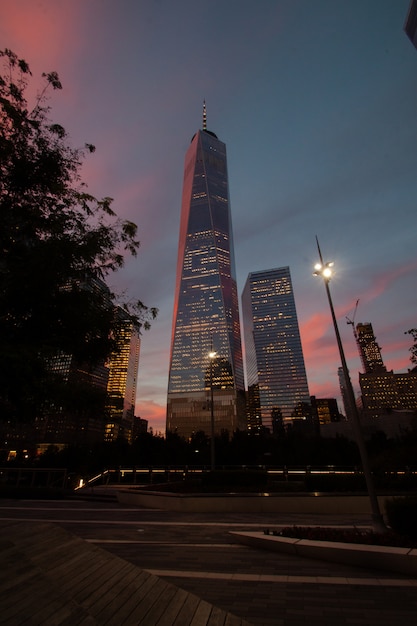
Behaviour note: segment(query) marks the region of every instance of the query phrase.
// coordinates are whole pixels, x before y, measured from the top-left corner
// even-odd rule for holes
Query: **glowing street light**
[[[217,352],[213,351],[213,347],[211,344],[211,350],[208,354],[210,361],[210,406],[211,428],[210,455],[211,455],[211,470],[213,471],[215,468],[215,434],[214,411],[214,405],[213,382],[213,362],[217,355]]]
[[[317,246],[319,254],[320,262],[314,266],[315,271],[313,275],[322,277],[324,281],[329,304],[337,342],[344,375],[347,395],[356,442],[359,450],[368,493],[371,506],[373,524],[375,532],[386,532],[386,527],[380,512],[378,500],[375,491],[372,474],[370,468],[367,452],[361,428],[358,411],[349,372],[346,361],[330,292],[329,283],[332,276],[332,272],[333,262],[324,263],[317,236],[316,238]]]

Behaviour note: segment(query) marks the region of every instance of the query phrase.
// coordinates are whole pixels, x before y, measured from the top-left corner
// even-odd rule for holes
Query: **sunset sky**
[[[319,239],[324,258],[336,262],[331,289],[354,388],[358,390],[359,357],[347,316],[351,318],[359,298],[356,322],[372,322],[387,368],[401,372],[411,367],[409,349],[412,340],[404,331],[417,326],[417,52],[403,31],[410,0],[165,0],[3,0],[0,7],[0,48],[9,48],[28,62],[39,87],[42,73],[57,70],[64,88],[51,96],[51,118],[68,130],[73,147],[92,142],[97,151],[86,160],[82,175],[93,195],[113,197],[117,214],[138,223],[141,246],[137,259],[128,259],[125,268],[107,281],[112,288],[159,310],[158,318],[142,340],[136,411],[156,431],[164,431],[172,317],[184,157],[192,136],[202,125],[202,100],[207,102],[207,125],[227,146],[231,205],[239,297],[249,272],[285,266],[290,266],[311,395],[337,398],[342,409],[337,373],[340,363],[323,282],[311,275],[317,256],[315,236]]]

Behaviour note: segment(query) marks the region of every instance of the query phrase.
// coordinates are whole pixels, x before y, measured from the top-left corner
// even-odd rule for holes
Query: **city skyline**
[[[207,101],[208,123],[227,145],[230,192],[232,203],[238,294],[240,298],[247,275],[267,267],[290,266],[310,391],[316,397],[336,397],[341,405],[337,371],[340,364],[323,286],[311,277],[316,258],[315,235],[319,238],[325,260],[335,261],[332,294],[354,388],[358,391],[359,354],[347,321],[360,299],[356,320],[372,323],[387,369],[401,372],[410,368],[411,337],[404,332],[416,326],[417,296],[415,286],[417,263],[415,251],[417,181],[416,50],[404,32],[409,0],[373,2],[369,1],[337,2],[298,0],[252,0],[153,2],[123,0],[119,2],[67,0],[56,1],[5,0],[1,10],[0,33],[3,44],[30,63],[35,87],[40,89],[42,72],[58,71],[64,91],[51,94],[51,119],[65,127],[75,147],[91,141],[98,150],[86,160],[82,175],[93,195],[113,197],[116,213],[137,223],[141,247],[137,259],[128,259],[123,271],[110,277],[109,286],[161,311],[151,330],[143,334],[135,411],[157,431],[164,431],[180,208],[183,156],[200,121],[203,99]]]

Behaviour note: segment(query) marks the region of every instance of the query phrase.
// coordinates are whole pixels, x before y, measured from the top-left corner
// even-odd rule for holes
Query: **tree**
[[[410,358],[411,362],[415,365],[417,365],[417,328],[413,328],[405,332],[405,334],[408,334],[412,336],[413,340],[413,344],[410,348],[409,351],[411,352],[411,356]]]
[[[117,341],[118,317],[115,313],[117,295],[100,288],[107,275],[123,267],[125,254],[136,255],[139,247],[136,224],[121,219],[113,211],[111,198],[98,199],[88,193],[80,175],[83,159],[95,149],[88,143],[81,149],[71,147],[65,129],[49,120],[50,108],[46,103],[49,91],[63,89],[56,71],[42,75],[44,85],[31,108],[25,96],[32,76],[28,63],[6,48],[0,54],[4,66],[0,82],[0,416],[4,419],[15,417],[33,417],[47,397],[51,399],[54,387],[48,367],[48,361],[57,354],[68,353],[81,362],[89,362],[92,367],[111,353]],[[138,302],[123,306],[134,322],[146,329],[157,312]]]

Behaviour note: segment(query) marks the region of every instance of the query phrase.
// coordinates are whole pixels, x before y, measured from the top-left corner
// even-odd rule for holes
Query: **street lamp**
[[[386,532],[386,528],[380,511],[377,497],[375,491],[373,479],[370,468],[368,456],[361,428],[358,411],[349,372],[347,365],[332,301],[329,285],[332,273],[333,262],[324,263],[317,236],[316,238],[317,246],[319,254],[320,262],[315,265],[315,270],[313,275],[322,277],[324,282],[328,299],[337,342],[344,375],[346,388],[354,432],[360,455],[372,512],[373,527],[376,532]]]
[[[213,347],[211,344],[211,350],[208,355],[210,360],[210,406],[211,428],[211,440],[210,444],[211,466],[212,472],[215,468],[215,435],[214,412],[214,405],[213,382],[213,362],[217,355],[217,352],[213,351]]]

